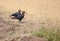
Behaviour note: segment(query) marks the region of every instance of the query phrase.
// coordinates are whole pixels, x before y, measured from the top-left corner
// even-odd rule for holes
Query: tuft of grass
[[[32,34],[39,37],[44,37],[48,39],[48,41],[60,41],[60,28],[56,27],[52,28],[45,28],[43,27],[39,29],[40,30]]]

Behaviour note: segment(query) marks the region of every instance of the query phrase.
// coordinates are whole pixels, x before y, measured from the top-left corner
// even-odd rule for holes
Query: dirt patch
[[[24,37],[20,39],[22,40],[19,41],[47,41],[47,39],[34,36],[25,37],[27,36]]]

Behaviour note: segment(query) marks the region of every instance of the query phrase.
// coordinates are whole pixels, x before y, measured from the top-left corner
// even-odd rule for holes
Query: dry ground
[[[0,0],[0,41],[6,41],[4,40],[9,41],[13,41],[11,39],[15,38],[19,38],[16,40],[19,41],[18,39],[24,36],[30,36],[32,32],[39,31],[37,30],[44,26],[45,27],[56,27],[54,26],[59,27],[60,27],[60,0]],[[12,13],[13,13],[15,12],[19,9],[23,10],[27,12],[27,14],[25,14],[25,17],[21,23],[17,22],[19,21],[15,19],[14,20],[9,17]]]

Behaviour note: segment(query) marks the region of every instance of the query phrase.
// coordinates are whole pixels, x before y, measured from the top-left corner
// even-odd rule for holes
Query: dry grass
[[[26,0],[28,1],[24,0],[5,0],[7,1],[3,0],[0,0],[0,41],[6,41],[4,40],[9,41],[7,40],[11,41],[11,40],[16,38],[19,37],[17,40],[20,39],[23,35],[27,34],[25,35],[29,34],[29,36],[32,32],[36,33],[34,32],[39,31],[40,28],[44,27],[45,28],[49,28],[47,29],[51,28],[57,28],[55,29],[60,28],[60,0]],[[9,17],[12,13],[16,12],[18,9],[21,9],[26,11],[27,13],[25,16],[25,17],[21,23],[18,22],[18,20],[14,20]],[[45,33],[44,31],[42,35]],[[44,29],[43,28],[43,30],[44,30]],[[47,30],[47,31],[48,31],[49,30]],[[55,31],[55,30],[54,29],[54,31]],[[21,36],[21,35],[22,35],[22,36]]]

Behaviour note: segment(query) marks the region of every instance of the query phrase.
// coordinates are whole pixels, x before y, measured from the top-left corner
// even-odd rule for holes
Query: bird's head
[[[21,13],[21,10],[18,10],[19,13]]]
[[[22,11],[22,14],[26,13],[27,14],[25,11]]]

